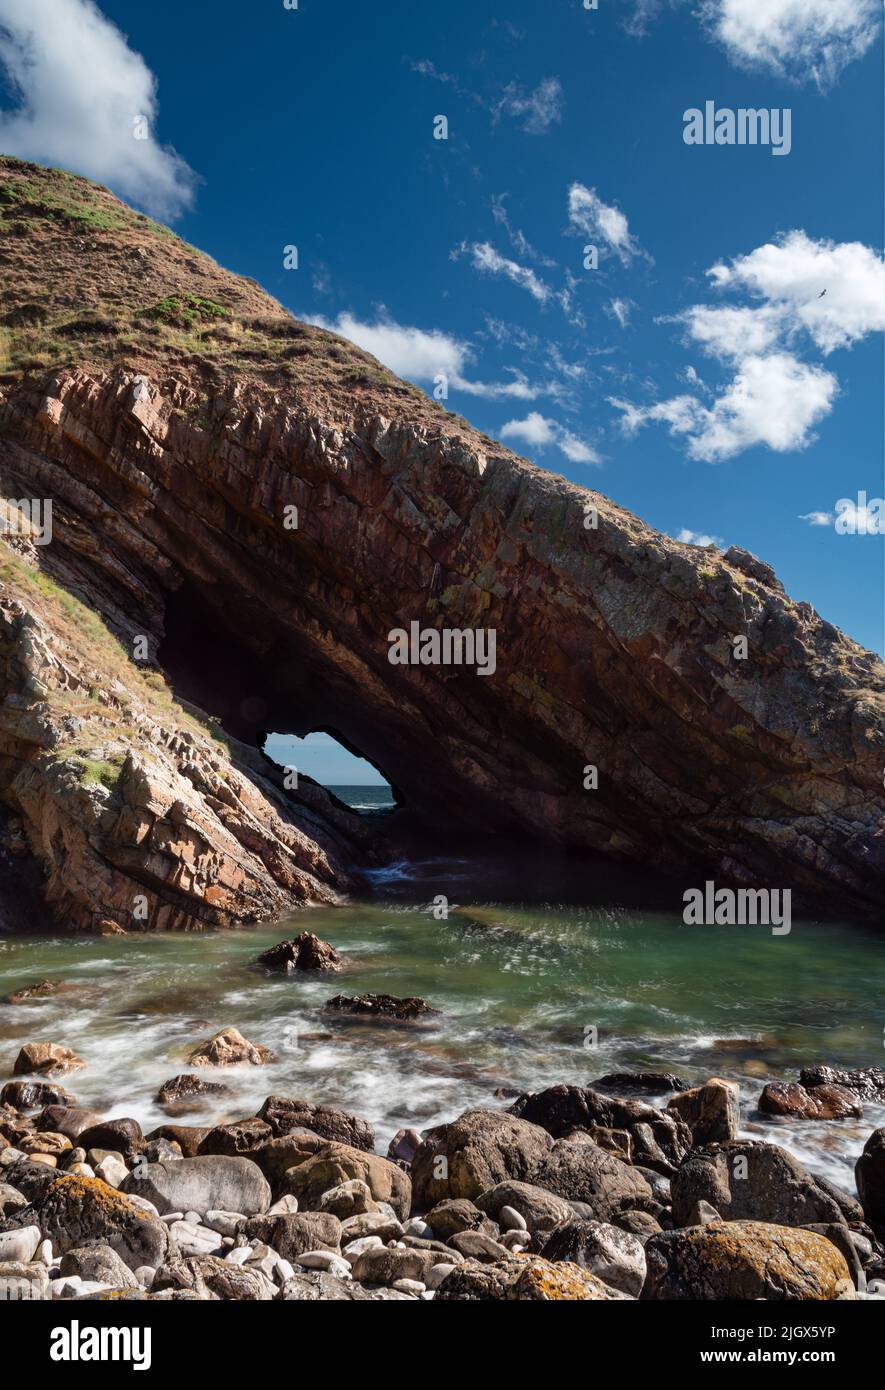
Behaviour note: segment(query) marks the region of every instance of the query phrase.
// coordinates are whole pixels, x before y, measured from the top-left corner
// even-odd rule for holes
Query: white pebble
[[[531,1237],[528,1231],[511,1229],[504,1234],[500,1242],[509,1250],[524,1248],[530,1244]]]
[[[426,1280],[426,1286],[428,1290],[435,1290],[455,1269],[457,1265],[450,1263],[440,1263],[432,1267],[429,1271]]]
[[[221,1235],[227,1237],[234,1237],[245,1220],[242,1214],[220,1210],[218,1211],[207,1211],[202,1219],[202,1224],[216,1231]]]
[[[430,1226],[420,1218],[416,1217],[408,1221],[405,1225],[403,1231],[404,1235],[426,1239],[433,1239],[433,1232]]]
[[[405,1278],[393,1282],[391,1286],[394,1290],[415,1296],[420,1296],[426,1291],[426,1285],[422,1282]]]
[[[379,1236],[367,1236],[351,1242],[342,1249],[342,1256],[352,1264],[355,1263],[359,1256],[366,1251],[377,1248],[383,1248],[383,1242]]]
[[[506,1230],[514,1230],[527,1231],[527,1223],[523,1216],[511,1206],[505,1205],[500,1209],[498,1219],[501,1226]]]
[[[352,1277],[350,1265],[346,1260],[332,1251],[317,1250],[304,1253],[296,1257],[295,1263],[303,1268],[323,1270],[343,1279],[348,1279]]]
[[[31,1262],[34,1258],[42,1239],[41,1232],[35,1224],[4,1232],[0,1232],[0,1262],[8,1261],[26,1263]]]

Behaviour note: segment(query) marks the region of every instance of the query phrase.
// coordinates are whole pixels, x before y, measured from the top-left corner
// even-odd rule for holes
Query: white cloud
[[[615,318],[623,330],[628,326],[631,311],[634,306],[630,300],[615,297],[611,300],[606,307],[606,311],[609,316]]]
[[[534,91],[526,93],[514,83],[506,87],[501,97],[493,107],[493,114],[496,120],[503,114],[522,120],[524,131],[533,134],[543,134],[562,118],[563,99],[561,83],[555,78],[545,78]]]
[[[679,532],[677,536],[677,540],[683,543],[699,547],[706,547],[712,545],[720,547],[724,544],[723,538],[704,533],[699,533],[683,527]]]
[[[551,296],[551,290],[537,275],[534,270],[503,256],[489,243],[481,243],[463,244],[451,253],[454,260],[465,253],[470,256],[474,268],[483,273],[502,275],[530,294],[534,299],[543,304],[547,303]]]
[[[560,450],[571,462],[598,465],[602,464],[602,459],[597,451],[569,431],[563,431],[559,443]]]
[[[745,289],[766,302],[769,323],[778,314],[787,332],[805,331],[826,355],[837,348],[849,346],[871,332],[885,329],[885,265],[879,254],[858,242],[836,244],[830,240],[813,240],[802,231],[794,230],[775,243],[768,243],[726,265],[717,264],[707,273],[717,288]]]
[[[802,81],[811,78],[822,86],[833,82],[847,64],[863,55],[875,40],[879,23],[880,0],[704,0],[701,13],[714,37],[723,45],[730,59],[737,65],[772,72]]]
[[[639,244],[629,231],[628,219],[617,207],[605,204],[594,189],[589,189],[576,181],[570,186],[568,196],[568,213],[570,226],[575,231],[591,239],[594,244],[603,243],[621,259],[622,263],[627,264],[640,253]]]
[[[813,511],[807,514],[801,514],[799,519],[806,521],[810,525],[818,527],[828,526],[832,524],[834,520],[833,514],[829,512],[819,511]]]
[[[439,376],[445,376],[450,386],[467,394],[490,399],[535,400],[542,392],[542,388],[531,385],[522,373],[511,369],[512,380],[498,383],[488,383],[471,380],[464,374],[473,353],[470,344],[436,329],[429,330],[403,325],[383,316],[370,324],[345,311],[332,320],[322,315],[300,315],[303,321],[338,334],[374,356],[395,374],[416,382],[431,383]]]
[[[558,428],[555,421],[544,417],[538,412],[531,412],[524,420],[514,419],[507,422],[502,426],[500,432],[502,439],[512,439],[532,447],[543,448],[553,443],[557,439]]]
[[[650,421],[668,424],[671,434],[686,438],[689,456],[709,463],[725,460],[751,447],[764,446],[778,453],[801,449],[811,444],[813,428],[829,413],[838,390],[837,379],[824,369],[807,365],[786,352],[745,358],[727,388],[709,408],[695,397],[684,395],[643,409],[613,398],[610,402],[622,411],[622,427],[631,434]]]
[[[686,437],[691,457],[716,462],[744,449],[762,444],[778,452],[806,447],[811,441],[813,428],[829,413],[838,393],[837,377],[822,368],[802,361],[797,354],[801,346],[817,348],[824,355],[852,345],[872,332],[885,328],[885,266],[878,254],[862,244],[810,239],[803,231],[794,231],[729,263],[717,263],[706,273],[715,289],[740,291],[757,302],[737,305],[696,304],[666,322],[676,322],[707,355],[730,365],[735,375],[709,406],[700,397],[714,395],[691,367],[683,375],[697,394],[684,394],[645,408],[620,399],[612,402],[622,413],[622,429],[631,434],[649,422],[664,423],[674,435]]]
[[[525,419],[513,419],[503,425],[500,432],[502,438],[515,440],[529,447],[541,449],[554,445],[572,462],[597,465],[602,462],[600,455],[590,446],[554,420],[544,417],[538,412],[530,412]]]
[[[195,174],[173,149],[159,145],[151,132],[157,115],[156,80],[140,55],[130,49],[122,33],[88,0],[0,0],[0,59],[14,93],[17,108],[0,113],[0,145],[6,153],[42,163],[61,166],[110,186],[119,194],[161,217],[174,218],[192,202]],[[138,117],[145,118],[147,139],[136,139],[135,123]]]
[[[781,315],[770,306],[718,306],[694,305],[676,318],[684,325],[690,338],[701,346],[706,353],[719,359],[738,360],[748,355],[758,355],[777,346],[782,327]]]

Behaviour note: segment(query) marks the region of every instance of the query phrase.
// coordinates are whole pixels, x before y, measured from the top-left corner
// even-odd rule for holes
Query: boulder
[[[885,1127],[874,1131],[867,1140],[862,1153],[857,1161],[855,1171],[857,1186],[866,1220],[879,1234],[880,1239],[885,1239]]]
[[[495,1265],[466,1260],[444,1279],[436,1291],[436,1301],[610,1301],[622,1297],[589,1272],[576,1265],[566,1263],[557,1265],[536,1256],[528,1257],[510,1256]]]
[[[34,1081],[14,1081],[6,1084],[0,1092],[0,1105],[9,1105],[14,1109],[22,1112],[56,1105],[68,1107],[74,1106],[77,1102],[62,1086],[48,1082]]]
[[[342,1143],[326,1143],[307,1160],[286,1172],[285,1191],[298,1198],[300,1210],[317,1210],[325,1192],[355,1178],[366,1183],[376,1201],[389,1203],[400,1220],[408,1216],[411,1208],[412,1186],[409,1176],[396,1165],[381,1157]]]
[[[42,1131],[61,1133],[73,1141],[77,1141],[81,1133],[102,1121],[102,1116],[97,1112],[76,1106],[51,1104],[43,1109],[36,1121],[37,1128]]]
[[[653,1203],[652,1190],[647,1180],[632,1167],[592,1143],[579,1144],[559,1139],[530,1176],[533,1183],[569,1201],[579,1201],[589,1208],[593,1219],[607,1222],[619,1212],[631,1209],[648,1209]]]
[[[351,1216],[379,1210],[379,1205],[375,1201],[367,1184],[359,1180],[351,1180],[327,1191],[320,1200],[319,1211],[330,1213],[342,1220]]]
[[[436,1238],[444,1242],[456,1234],[467,1231],[483,1231],[489,1234],[496,1234],[496,1228],[485,1213],[469,1199],[446,1199],[436,1204],[426,1215],[425,1220]]]
[[[192,1291],[202,1299],[241,1301],[268,1301],[274,1298],[277,1289],[268,1277],[258,1269],[237,1265],[209,1254],[170,1261],[158,1268],[151,1290],[152,1294],[165,1290],[181,1290]]]
[[[192,1051],[188,1059],[188,1065],[198,1067],[207,1066],[264,1065],[274,1059],[274,1053],[264,1045],[249,1042],[235,1027],[227,1027],[200,1044]]]
[[[199,1151],[199,1147],[203,1140],[209,1132],[209,1128],[194,1126],[172,1125],[164,1124],[151,1131],[146,1137],[147,1143],[152,1144],[163,1141],[177,1145],[182,1155],[187,1158],[197,1157]]]
[[[152,1214],[100,1180],[64,1174],[49,1173],[49,1179],[33,1196],[28,1206],[14,1213],[5,1223],[7,1229],[35,1224],[60,1254],[92,1242],[106,1243],[132,1271],[144,1265],[155,1267],[166,1258],[169,1242],[167,1228]]]
[[[511,1106],[510,1113],[543,1128],[555,1138],[563,1138],[572,1131],[590,1131],[599,1126],[612,1131],[628,1131],[631,1137],[631,1156],[634,1163],[647,1165],[668,1176],[674,1172],[691,1146],[691,1133],[678,1116],[659,1110],[637,1099],[623,1099],[578,1086],[558,1085],[536,1094],[523,1096]]]
[[[646,1275],[646,1255],[641,1241],[621,1228],[598,1221],[577,1221],[558,1227],[549,1237],[540,1252],[542,1258],[555,1262],[569,1262],[593,1273],[607,1285],[633,1297],[639,1297]]]
[[[343,959],[332,946],[312,933],[304,932],[296,938],[283,941],[259,955],[258,962],[271,972],[287,974],[297,971],[320,971],[333,972],[341,969]]]
[[[737,1138],[740,1128],[740,1089],[737,1083],[712,1077],[702,1086],[686,1090],[672,1097],[667,1106],[667,1112],[676,1115],[685,1122],[691,1132],[693,1145],[703,1145],[714,1142],[727,1142]]]
[[[694,1149],[671,1182],[673,1218],[677,1225],[687,1225],[697,1201],[706,1201],[727,1221],[748,1220],[786,1226],[799,1226],[814,1223],[863,1219],[858,1203],[823,1180],[813,1177],[796,1158],[778,1146],[766,1143],[734,1141],[727,1144],[714,1144]]]
[[[839,1069],[821,1065],[816,1067],[804,1069],[800,1072],[800,1084],[810,1091],[821,1086],[838,1086],[852,1091],[862,1100],[884,1102],[885,1098],[885,1069],[879,1068],[853,1069]]]
[[[48,1299],[50,1295],[49,1273],[47,1267],[40,1263],[26,1263],[18,1261],[1,1261],[0,1266],[0,1288],[3,1292],[3,1301],[16,1302]]]
[[[39,1131],[25,1136],[18,1141],[18,1148],[25,1154],[36,1156],[42,1154],[53,1154],[57,1157],[72,1149],[72,1142],[66,1136],[56,1133]]]
[[[543,1128],[500,1111],[474,1110],[467,1112],[451,1123],[442,1125],[428,1131],[412,1162],[411,1172],[416,1204],[419,1209],[426,1209],[445,1199],[462,1197],[472,1199],[505,1180],[527,1180],[534,1169],[551,1147],[553,1141]]]
[[[52,1078],[61,1076],[80,1069],[87,1064],[70,1049],[51,1043],[29,1043],[22,1047],[13,1067],[13,1075],[24,1075],[34,1073]]]
[[[297,1129],[310,1130],[328,1140],[345,1144],[371,1152],[375,1144],[374,1129],[368,1121],[344,1111],[327,1106],[314,1104],[304,1099],[273,1095],[267,1097],[258,1113],[257,1118],[266,1122],[270,1127],[274,1137],[282,1137]]]
[[[591,1083],[592,1089],[610,1091],[617,1095],[626,1094],[657,1094],[688,1089],[688,1083],[675,1074],[662,1072],[610,1073]]]
[[[660,1222],[651,1213],[639,1210],[631,1210],[614,1215],[612,1219],[612,1224],[618,1228],[633,1235],[643,1243],[662,1229]]]
[[[232,1094],[229,1088],[220,1083],[207,1081],[200,1077],[190,1074],[181,1074],[164,1082],[157,1093],[156,1100],[169,1114],[176,1115],[184,1114],[203,1108],[214,1099],[224,1099]]]
[[[665,1300],[833,1300],[852,1287],[850,1272],[842,1253],[831,1242],[815,1232],[755,1221],[728,1221],[664,1233],[650,1238],[645,1247],[648,1270],[642,1298]]]
[[[209,1210],[233,1211],[247,1216],[265,1212],[271,1202],[271,1190],[259,1168],[247,1158],[223,1156],[201,1156],[158,1163],[138,1163],[123,1183],[121,1190],[144,1198],[153,1203],[161,1215],[173,1211],[203,1213]]]
[[[509,1207],[525,1221],[526,1228],[532,1235],[544,1236],[560,1225],[573,1219],[573,1211],[568,1201],[539,1186],[521,1182],[502,1182],[476,1198],[476,1209],[496,1222],[500,1222],[502,1210]],[[427,1219],[436,1232],[436,1228],[429,1212]]]
[[[507,1258],[508,1250],[490,1235],[480,1231],[464,1231],[454,1234],[449,1240],[448,1245],[465,1258],[476,1260],[482,1263],[495,1263]],[[442,1257],[438,1252],[436,1258]]]
[[[400,1300],[415,1301],[407,1294],[387,1287],[368,1289],[350,1279],[346,1280],[325,1271],[301,1270],[284,1283],[278,1297],[280,1301],[389,1301]]]
[[[252,1161],[256,1163],[271,1183],[277,1185],[283,1181],[288,1170],[304,1162],[322,1149],[329,1141],[310,1130],[298,1129],[277,1139],[268,1140],[250,1155]]]
[[[431,1007],[424,998],[416,997],[403,998],[381,993],[356,996],[337,995],[324,1004],[324,1009],[356,1018],[377,1019],[400,1022],[438,1015],[440,1011]]]
[[[136,1288],[139,1282],[132,1271],[108,1244],[100,1242],[68,1249],[62,1256],[60,1262],[60,1273],[64,1276],[75,1276],[87,1281],[92,1281],[119,1288]]]
[[[358,1255],[352,1267],[353,1278],[357,1281],[376,1284],[391,1285],[401,1279],[418,1280],[424,1284],[431,1268],[441,1259],[434,1251],[406,1248],[382,1248],[369,1249]]]
[[[759,1101],[759,1109],[762,1113],[786,1119],[803,1120],[830,1120],[850,1117],[861,1118],[863,1114],[863,1106],[856,1092],[835,1084],[822,1084],[809,1090],[799,1083],[770,1083],[764,1088]]]
[[[144,1139],[140,1124],[132,1118],[119,1118],[100,1122],[80,1131],[77,1137],[78,1146],[88,1151],[93,1149],[112,1151],[120,1154],[129,1162],[133,1161],[143,1149]]]
[[[321,1212],[305,1212],[296,1214],[270,1216],[262,1215],[249,1218],[242,1228],[242,1233],[250,1240],[255,1239],[273,1248],[281,1257],[294,1263],[300,1255],[308,1251],[325,1250],[339,1252],[341,1244],[341,1222],[333,1215]]]
[[[0,1182],[0,1219],[12,1214],[17,1210],[28,1204],[28,1199],[15,1187],[6,1182]]]
[[[269,1141],[272,1136],[272,1131],[269,1125],[260,1119],[251,1119],[224,1124],[211,1129],[199,1144],[198,1151],[199,1155],[218,1155],[237,1156],[250,1155]]]

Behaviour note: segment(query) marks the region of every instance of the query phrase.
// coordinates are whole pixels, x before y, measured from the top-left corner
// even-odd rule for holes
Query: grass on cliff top
[[[68,172],[0,156],[0,278],[5,289],[0,319],[0,380],[11,382],[72,366],[108,370],[115,366],[146,372],[170,371],[185,381],[220,384],[232,378],[280,393],[330,393],[346,403],[361,389],[390,393],[433,411],[435,419],[448,414],[414,385],[402,381],[352,344],[320,328],[298,322],[251,279],[230,274],[163,225],[128,207],[103,187]],[[291,272],[293,292],[298,288],[298,272]]]

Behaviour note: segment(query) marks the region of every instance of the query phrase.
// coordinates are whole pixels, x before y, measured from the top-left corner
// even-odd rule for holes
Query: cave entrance
[[[304,775],[326,788],[345,804],[362,815],[372,816],[386,814],[395,808],[397,801],[393,788],[376,767],[339,737],[327,730],[315,730],[305,736],[271,732],[266,735],[260,745],[265,755],[285,771],[290,788],[297,789],[297,777]]]

